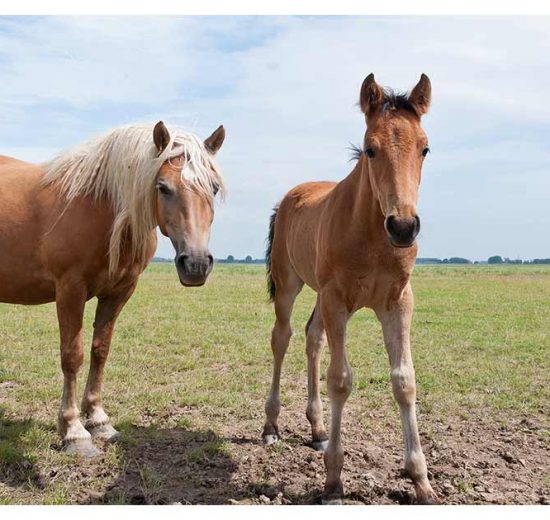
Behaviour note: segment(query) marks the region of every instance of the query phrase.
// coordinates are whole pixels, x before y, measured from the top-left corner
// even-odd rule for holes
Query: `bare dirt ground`
[[[285,409],[281,418],[283,442],[274,447],[266,448],[260,442],[259,428],[262,418],[258,413],[258,423],[237,424],[229,417],[217,417],[214,422],[227,424],[223,431],[171,429],[155,429],[153,433],[146,427],[136,428],[132,433],[132,444],[123,447],[125,466],[119,475],[100,496],[81,496],[78,501],[82,503],[106,502],[120,494],[135,503],[229,504],[319,504],[325,475],[322,455],[308,447],[309,433],[302,410]],[[547,431],[537,420],[518,417],[509,418],[504,425],[497,425],[493,418],[476,417],[444,424],[428,424],[424,417],[422,439],[434,488],[443,504],[550,504],[550,454]],[[344,423],[346,455],[343,477],[346,493],[344,504],[409,504],[414,502],[413,487],[402,471],[401,433],[384,414],[372,414],[367,420],[373,427],[364,429],[355,418],[358,414],[350,410]],[[200,412],[196,409],[184,409],[172,413],[197,416]],[[90,471],[101,471],[101,463],[90,466]],[[219,445],[227,446],[228,450],[215,449]],[[144,479],[144,467],[150,476]],[[153,482],[150,486],[144,485],[144,481]]]
[[[322,455],[308,447],[309,429],[303,411],[293,404],[283,409],[280,422],[283,441],[270,448],[263,447],[260,438],[263,415],[260,410],[244,414],[241,418],[206,407],[175,407],[153,416],[143,416],[139,424],[125,425],[123,440],[116,446],[103,446],[105,454],[90,461],[75,460],[65,464],[37,464],[33,471],[32,494],[20,476],[29,474],[29,461],[18,462],[4,472],[2,485],[11,489],[21,503],[33,503],[35,492],[59,479],[67,484],[69,502],[84,504],[117,503],[154,504],[319,504],[325,475]],[[422,442],[427,458],[431,481],[443,504],[550,504],[550,452],[545,418],[505,417],[471,416],[467,419],[458,418],[445,424],[430,421],[430,417],[420,415]],[[344,419],[343,432],[346,455],[343,476],[347,504],[414,504],[413,486],[403,472],[401,438],[396,410],[361,413],[352,402]],[[115,466],[108,460],[114,449],[117,455]]]

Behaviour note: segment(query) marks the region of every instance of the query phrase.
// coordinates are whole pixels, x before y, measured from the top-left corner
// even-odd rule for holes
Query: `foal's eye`
[[[422,156],[425,157],[426,157],[429,152],[430,152],[430,149],[427,145],[422,151]]]
[[[158,185],[157,183],[157,188],[161,194],[165,195],[169,195],[171,194],[171,190],[169,189],[167,185],[160,183]]]
[[[374,158],[375,157],[375,153],[373,149],[374,148],[369,147],[365,150],[365,154],[370,158]]]

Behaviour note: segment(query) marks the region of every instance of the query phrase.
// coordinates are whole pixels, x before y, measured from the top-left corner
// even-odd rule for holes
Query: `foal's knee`
[[[336,369],[329,366],[327,378],[327,385],[330,397],[333,398],[347,399],[347,398],[351,392],[352,386],[352,372],[349,365]]]
[[[409,404],[414,403],[416,396],[416,389],[414,368],[410,367],[400,367],[392,370],[391,374],[392,386],[393,391],[396,401],[400,404]]]
[[[279,355],[281,348],[286,348],[290,339],[292,335],[292,330],[289,323],[283,323],[277,320],[272,331],[272,351],[275,356]]]

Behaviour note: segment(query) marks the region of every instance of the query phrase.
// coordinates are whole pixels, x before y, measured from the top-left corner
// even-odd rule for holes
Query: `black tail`
[[[269,295],[269,299],[272,303],[275,297],[276,289],[274,281],[272,277],[271,269],[272,265],[272,259],[271,259],[274,234],[275,222],[277,214],[279,208],[276,206],[273,211],[273,213],[270,218],[269,227],[269,232],[267,240],[266,257],[266,264],[267,286]]]

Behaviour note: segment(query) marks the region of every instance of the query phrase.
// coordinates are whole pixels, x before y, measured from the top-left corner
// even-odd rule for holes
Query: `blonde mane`
[[[84,143],[44,164],[45,171],[43,179],[43,185],[56,183],[68,203],[78,197],[90,196],[96,200],[107,199],[111,202],[114,212],[114,219],[109,246],[109,273],[113,275],[119,264],[122,242],[129,239],[133,259],[144,258],[150,243],[151,231],[157,226],[156,213],[156,181],[158,172],[165,161],[182,155],[186,158],[185,165],[182,169],[181,181],[192,185],[197,192],[212,200],[216,188],[223,194],[224,188],[218,165],[201,140],[193,134],[177,129],[169,129],[171,138],[169,144],[159,156],[153,140],[153,124],[141,124],[124,126]],[[190,180],[188,173],[189,169],[193,174]]]

